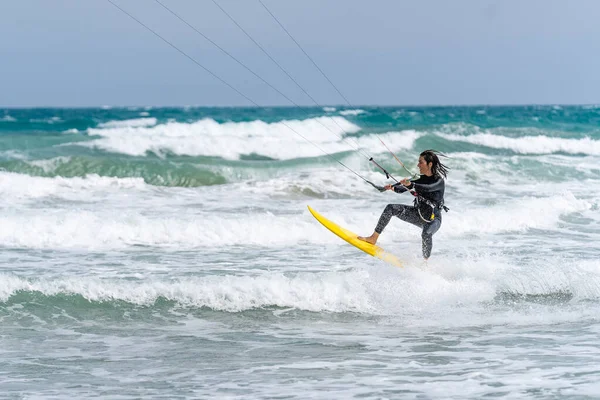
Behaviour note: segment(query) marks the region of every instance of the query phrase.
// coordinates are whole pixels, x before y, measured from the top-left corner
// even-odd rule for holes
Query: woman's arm
[[[409,190],[407,187],[402,184],[402,182],[400,182],[393,185],[391,185],[392,190],[397,193],[403,193]]]

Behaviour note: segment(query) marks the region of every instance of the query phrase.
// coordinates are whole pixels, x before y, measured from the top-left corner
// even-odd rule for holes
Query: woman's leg
[[[408,222],[419,227],[421,227],[423,223],[419,216],[416,207],[400,204],[388,204],[381,215],[374,232],[370,237],[357,237],[361,240],[367,241],[372,244],[376,243],[378,238],[394,215],[404,221]]]
[[[441,225],[441,217],[436,217],[433,222],[425,224],[422,231],[422,248],[423,256],[426,260],[430,257],[432,249],[432,238],[433,234],[437,232]]]
[[[384,210],[381,216],[375,229],[375,232],[381,234],[391,219],[392,216],[396,216],[402,220],[410,223],[419,227],[421,227],[423,223],[419,216],[416,207],[400,204],[388,204]]]

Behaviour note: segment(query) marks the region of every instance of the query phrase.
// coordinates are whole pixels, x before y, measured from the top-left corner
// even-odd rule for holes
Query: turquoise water
[[[588,106],[478,107],[172,108],[0,109],[0,335],[1,391],[7,398],[374,398],[596,398],[599,388],[600,234],[600,107]],[[420,231],[394,219],[378,242],[406,262],[403,269],[391,267],[352,248],[324,229],[309,215],[306,205],[360,234],[370,233],[386,203],[411,203],[411,196],[377,192],[351,171],[378,184],[393,183],[367,160],[372,157],[399,179],[407,174],[380,143],[381,139],[414,172],[419,152],[432,147],[449,155],[446,202],[450,209],[434,239],[433,256],[426,265],[420,257]]]

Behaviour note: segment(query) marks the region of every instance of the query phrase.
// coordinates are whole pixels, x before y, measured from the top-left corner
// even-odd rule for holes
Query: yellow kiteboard
[[[403,267],[403,265],[397,257],[380,247],[358,239],[358,235],[340,226],[324,217],[309,206],[308,208],[312,215],[324,226],[329,230],[350,244],[370,255],[380,259],[388,263],[399,267]]]

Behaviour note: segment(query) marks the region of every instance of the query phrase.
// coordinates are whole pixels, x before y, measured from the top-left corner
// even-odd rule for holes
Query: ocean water
[[[600,106],[530,106],[526,107],[193,108],[2,109],[0,117],[0,398],[73,398],[366,399],[599,398],[600,392]],[[428,264],[422,260],[419,229],[393,218],[378,243],[403,260],[406,268],[396,268],[358,251],[327,231],[309,214],[306,205],[359,234],[370,234],[386,203],[411,203],[410,195],[376,191],[352,171],[378,184],[393,183],[367,160],[371,156],[397,179],[408,175],[380,143],[380,139],[414,172],[419,152],[433,147],[449,155],[445,214]]]

